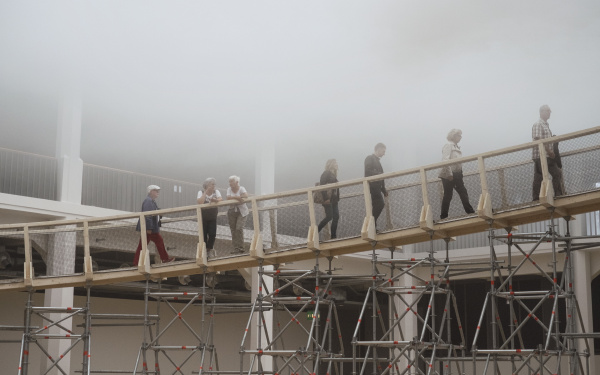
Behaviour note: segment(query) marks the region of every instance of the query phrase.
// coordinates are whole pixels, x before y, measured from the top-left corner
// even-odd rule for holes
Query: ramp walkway
[[[320,257],[329,257],[380,248],[387,248],[486,231],[492,226],[498,228],[511,228],[520,224],[536,222],[553,217],[567,217],[600,209],[600,126],[547,139],[426,166],[328,185],[247,198],[246,203],[250,209],[244,232],[246,247],[242,253],[234,253],[226,213],[235,201],[224,201],[212,206],[219,208],[217,252],[208,254],[203,242],[202,212],[210,205],[198,205],[108,217],[5,225],[0,226],[0,238],[23,245],[25,259],[22,271],[12,277],[0,281],[0,292],[105,284],[239,269]],[[142,224],[141,238],[145,242],[145,216],[149,214],[163,216],[161,232],[170,255],[175,255],[178,261],[164,265],[150,263],[153,245],[143,246],[139,264],[135,267],[128,267],[116,259],[132,258],[141,234],[134,230],[139,219]],[[441,168],[461,163],[472,206],[477,206],[475,214],[465,215],[458,198],[454,196],[448,219],[438,221],[443,191],[438,175]],[[313,194],[332,188],[340,188],[338,239],[328,240],[326,233],[317,233],[317,226],[324,215],[321,205],[314,203]],[[546,160],[545,144],[557,142],[560,148],[565,195],[555,196]],[[377,226],[373,218],[369,182],[384,180],[389,196]],[[531,157],[533,147],[538,148],[541,155],[543,174],[539,201],[532,201],[534,166]],[[113,251],[116,260],[113,265],[95,266],[94,255]],[[43,265],[50,262],[55,265],[50,275]]]

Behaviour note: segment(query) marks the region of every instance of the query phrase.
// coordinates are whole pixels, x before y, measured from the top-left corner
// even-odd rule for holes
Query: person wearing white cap
[[[169,257],[165,247],[163,239],[160,233],[160,223],[158,215],[147,215],[145,217],[147,241],[151,241],[155,243],[158,252],[163,263],[168,263],[174,261],[176,257]],[[159,209],[155,201],[158,197],[160,192],[160,187],[156,185],[148,185],[147,190],[148,194],[142,205],[142,212],[158,210]],[[134,258],[134,266],[137,266],[139,262],[139,258],[142,246],[141,237]],[[136,231],[141,231],[140,221],[138,220]]]

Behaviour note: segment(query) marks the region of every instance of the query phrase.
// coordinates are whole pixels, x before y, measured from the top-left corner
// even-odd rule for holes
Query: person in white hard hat
[[[153,241],[155,244],[163,264],[164,263],[168,263],[174,261],[176,257],[169,257],[165,247],[163,239],[160,233],[160,221],[158,215],[145,215],[147,242]],[[142,212],[158,210],[159,209],[156,203],[156,199],[158,198],[160,191],[160,187],[156,185],[149,185],[147,188],[148,195],[143,202],[142,207]],[[139,258],[142,246],[141,237],[134,258],[134,266],[137,266],[139,262]],[[141,231],[141,226],[139,220],[138,221],[136,231]]]

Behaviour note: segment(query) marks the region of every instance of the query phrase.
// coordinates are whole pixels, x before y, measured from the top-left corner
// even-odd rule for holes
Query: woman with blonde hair
[[[326,216],[318,225],[318,231],[320,232],[322,228],[331,221],[331,239],[337,238],[337,226],[339,218],[339,211],[338,207],[339,197],[339,188],[326,190],[321,191],[323,203],[322,203]],[[326,163],[324,172],[322,174],[320,180],[320,185],[324,185],[338,182],[337,178],[338,166],[336,159],[329,159]]]
[[[453,190],[457,190],[465,211],[468,214],[474,213],[474,210],[470,204],[467,191],[464,185],[462,167],[461,163],[457,163],[443,167],[438,176],[442,182],[444,194],[443,195],[440,218],[443,220],[448,217],[449,208],[453,195]],[[452,129],[447,136],[448,143],[443,147],[442,154],[443,154],[442,161],[444,161],[462,157],[462,153],[458,144],[462,138],[462,131],[459,129]]]

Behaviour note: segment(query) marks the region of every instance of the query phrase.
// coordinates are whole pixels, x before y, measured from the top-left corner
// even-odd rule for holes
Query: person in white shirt
[[[246,189],[242,186],[240,186],[240,178],[234,175],[229,178],[229,187],[226,194],[228,200],[236,200],[240,202],[240,204],[231,205],[227,214],[232,236],[233,245],[235,253],[242,253],[245,251],[244,246],[244,238],[243,231],[246,220],[249,213],[249,209],[245,203],[242,203],[244,199],[248,197]]]
[[[218,207],[202,208],[202,220],[204,239],[208,252],[213,250],[216,237]],[[216,188],[216,180],[213,178],[207,178],[203,184],[203,190],[199,191],[197,201],[198,204],[213,204],[222,201],[221,193]]]
[[[442,202],[440,219],[447,219],[450,204],[453,194],[453,190],[456,190],[461,200],[464,209],[467,214],[471,214],[475,212],[470,204],[467,191],[464,185],[462,167],[461,163],[457,163],[443,167],[438,176],[442,182],[444,192]],[[442,152],[443,156],[442,161],[444,161],[462,157],[462,153],[458,144],[462,138],[462,131],[459,129],[452,129],[447,136],[448,143],[443,148]]]

